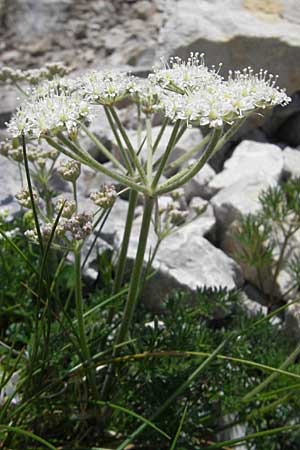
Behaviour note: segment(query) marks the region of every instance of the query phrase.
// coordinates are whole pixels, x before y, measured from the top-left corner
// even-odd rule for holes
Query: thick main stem
[[[139,238],[139,242],[137,252],[129,286],[129,290],[121,325],[117,337],[115,344],[117,345],[121,343],[126,339],[128,331],[129,330],[140,290],[140,285],[142,277],[144,259],[149,231],[151,221],[151,217],[154,203],[154,198],[150,197],[145,197],[145,202],[143,218]]]
[[[118,260],[116,274],[114,282],[113,290],[113,294],[116,294],[120,289],[122,285],[124,276],[125,267],[128,248],[134,217],[135,209],[137,201],[138,193],[132,190],[130,193],[126,222],[122,242],[120,253]]]

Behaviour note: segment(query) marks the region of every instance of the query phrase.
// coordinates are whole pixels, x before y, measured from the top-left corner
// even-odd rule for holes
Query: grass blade
[[[4,430],[4,431],[17,433],[41,443],[48,448],[52,450],[56,450],[58,449],[44,439],[31,432],[22,429],[22,428],[4,425],[0,425],[0,430]]]

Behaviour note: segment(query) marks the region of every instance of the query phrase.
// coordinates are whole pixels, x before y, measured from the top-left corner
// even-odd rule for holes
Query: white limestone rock
[[[223,234],[231,223],[242,216],[250,213],[253,214],[259,211],[261,207],[259,200],[259,197],[262,191],[267,189],[268,187],[278,185],[275,179],[267,175],[263,178],[257,174],[250,177],[245,177],[221,191],[211,199],[211,203],[214,208],[221,234]]]
[[[184,185],[185,196],[188,202],[194,197],[201,197],[205,199],[211,198],[215,191],[210,188],[209,183],[216,175],[214,170],[209,164],[205,164],[201,170],[189,181]]]
[[[284,327],[286,331],[289,336],[297,341],[300,339],[300,303],[296,303],[291,305],[286,309],[285,314],[285,323]]]
[[[286,87],[290,93],[299,90],[300,84],[299,70],[298,64],[300,41],[300,4],[298,0],[271,0],[267,1],[255,0],[206,0],[194,2],[187,0],[178,0],[175,5],[173,0],[163,1],[165,19],[159,35],[159,49],[157,53],[164,56],[177,54],[185,58],[190,51],[205,52],[208,65],[223,62],[222,74],[226,74],[228,70],[251,66],[258,70],[262,67],[280,75],[280,84]]]
[[[300,175],[300,150],[295,149],[290,147],[286,147],[283,152],[284,166],[283,171],[285,176],[292,177],[299,177]]]
[[[262,179],[266,176],[270,177],[277,181],[280,179],[283,169],[283,156],[280,147],[273,144],[262,143],[248,140],[244,140],[235,149],[231,157],[224,163],[224,169],[211,180],[208,186],[211,191],[217,192],[227,188],[241,180],[250,180],[254,177],[258,177]]]
[[[212,245],[208,240],[201,236],[201,215],[198,219],[182,228],[175,233],[169,236],[162,242],[160,246],[153,264],[153,267],[156,271],[155,275],[148,281],[144,296],[146,302],[151,305],[158,307],[165,296],[174,288],[184,288],[194,293],[198,287],[226,287],[230,289],[236,287],[240,287],[243,283],[243,278],[239,266],[230,258],[221,251]],[[139,239],[139,233],[140,219],[135,224],[133,235],[130,244],[128,255],[130,260],[134,260]],[[156,241],[153,231],[151,232],[149,241],[148,250],[153,249]],[[148,256],[145,256],[145,263],[147,262]]]
[[[22,188],[21,180],[19,171],[18,164],[11,161],[1,156],[0,157],[0,209],[7,209],[10,217],[14,215],[20,211],[20,206],[16,200],[15,196]]]

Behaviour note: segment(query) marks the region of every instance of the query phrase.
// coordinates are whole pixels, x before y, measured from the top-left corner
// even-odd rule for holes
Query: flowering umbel
[[[215,67],[208,68],[205,64],[203,54],[192,53],[186,62],[178,57],[173,57],[161,67],[155,67],[153,72],[145,79],[138,78],[121,71],[92,71],[76,79],[64,78],[47,82],[34,90],[31,98],[20,106],[8,125],[9,130],[14,137],[24,133],[35,138],[45,135],[55,134],[65,130],[71,136],[76,135],[82,121],[92,120],[91,105],[97,104],[110,106],[127,97],[140,104],[145,112],[163,111],[164,115],[174,121],[180,119],[185,121],[190,125],[196,124],[213,128],[220,127],[225,123],[231,124],[255,111],[289,103],[290,99],[285,92],[276,86],[276,77],[263,70],[255,74],[250,67],[240,71],[230,72],[227,81],[220,74],[221,63],[217,71]]]

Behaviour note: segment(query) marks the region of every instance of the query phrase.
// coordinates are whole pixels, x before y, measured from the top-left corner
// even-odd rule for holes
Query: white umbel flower
[[[134,82],[134,78],[126,73],[119,71],[93,71],[86,74],[79,79],[78,82],[81,94],[90,102],[106,105],[111,105],[121,100],[129,94]]]
[[[238,71],[234,73],[230,72],[228,80],[218,79],[214,81],[210,81],[191,90],[187,89],[185,93],[173,92],[166,89],[162,96],[161,103],[164,107],[165,115],[173,120],[181,119],[190,123],[198,123],[202,126],[208,125],[213,128],[220,127],[225,123],[231,124],[250,113],[260,109],[272,108],[276,105],[287,105],[291,100],[284,91],[278,88],[275,84],[274,77],[266,72],[261,71],[257,74],[253,73],[252,69],[246,68],[242,72]]]
[[[89,117],[90,108],[87,102],[83,100],[81,96],[77,93],[70,95],[63,93],[59,95],[54,93],[42,98],[35,98],[22,104],[17,110],[8,125],[8,129],[13,137],[19,137],[22,133],[38,139],[41,135],[50,135],[65,130],[70,134],[78,129],[78,122]]]
[[[190,53],[190,57],[185,61],[178,57],[172,57],[169,62],[165,63],[162,59],[163,67],[154,68],[154,73],[149,75],[149,79],[155,84],[157,84],[166,89],[180,93],[191,92],[212,83],[216,83],[221,82],[222,78],[213,66],[211,69],[206,67],[204,61],[204,54],[197,53]]]

